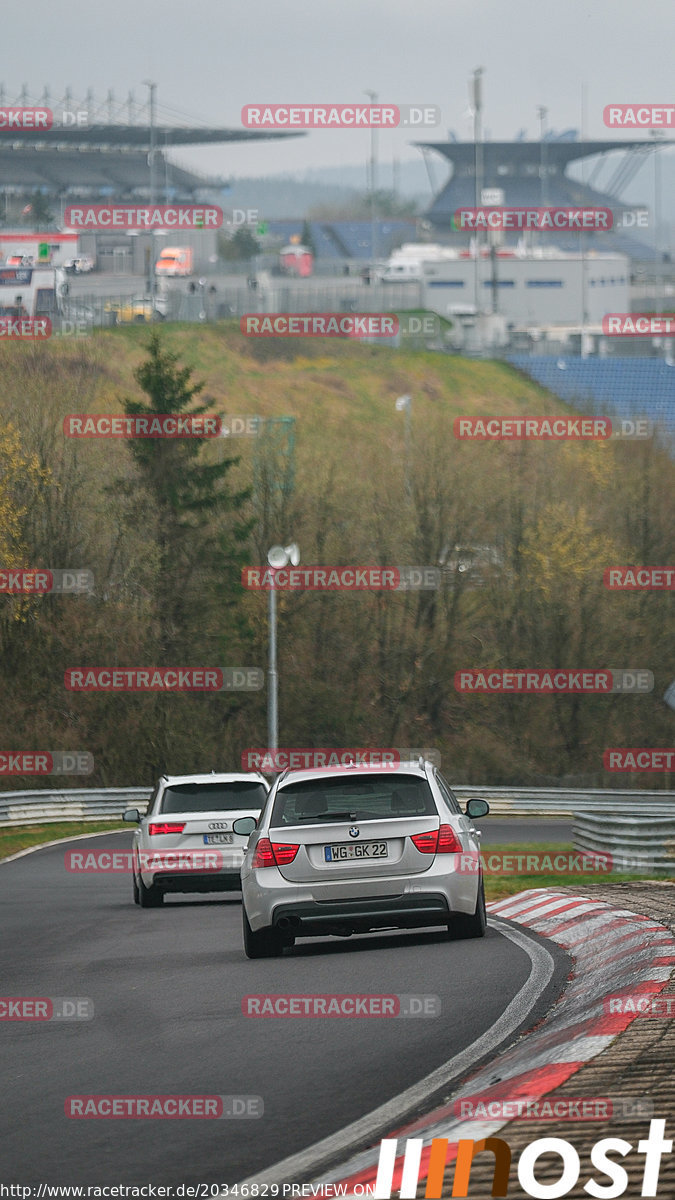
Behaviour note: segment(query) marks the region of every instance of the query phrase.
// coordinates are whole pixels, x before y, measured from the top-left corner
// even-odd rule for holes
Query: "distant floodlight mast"
[[[412,494],[411,469],[411,427],[412,395],[406,394],[397,398],[395,404],[396,411],[405,411],[405,485],[406,495],[410,498]]]
[[[152,208],[156,201],[156,167],[155,160],[156,150],[155,127],[155,103],[157,83],[147,79],[142,81],[143,85],[149,87],[149,118],[150,148],[148,157],[150,180],[150,207]],[[153,223],[150,233],[150,248],[149,252],[150,258],[148,278],[151,306],[151,320],[155,321],[156,283],[155,265],[156,261],[156,249],[154,237],[155,231]]]
[[[376,208],[377,173],[377,141],[375,123],[371,121],[370,138],[370,157],[368,175],[370,210],[371,234],[371,260],[372,264],[371,281],[374,284],[378,252],[377,219]],[[372,107],[377,103],[378,96],[375,91],[367,89],[363,91],[369,98]]]
[[[276,592],[273,578],[269,593],[269,651],[268,674],[268,749],[278,750],[278,689],[276,615]],[[269,549],[267,557],[269,564],[273,571],[286,567],[289,563],[293,566],[298,566],[300,562],[300,553],[298,545],[293,542],[286,547],[276,544]]]
[[[482,88],[482,77],[485,72],[485,68],[479,67],[473,71],[470,83],[470,100],[473,114],[474,152],[474,205],[477,210],[481,205],[481,194],[483,186],[483,177],[482,114],[483,107]],[[481,315],[482,307],[480,292],[480,269],[481,247],[480,231],[476,229],[474,237],[474,289],[476,314]]]

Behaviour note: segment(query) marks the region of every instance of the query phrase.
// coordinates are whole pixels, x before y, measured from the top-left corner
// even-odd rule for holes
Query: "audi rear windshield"
[[[159,812],[166,813],[229,811],[244,809],[260,810],[265,802],[267,791],[262,782],[248,781],[238,781],[229,783],[189,783],[172,785],[166,788],[162,796]]]
[[[421,777],[392,771],[379,775],[330,777],[288,784],[280,788],[275,799],[270,826],[276,828],[285,826],[327,822],[334,820],[364,821],[438,814],[428,782]]]

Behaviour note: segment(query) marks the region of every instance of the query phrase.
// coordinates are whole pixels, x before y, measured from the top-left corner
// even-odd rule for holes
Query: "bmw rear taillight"
[[[185,827],[185,822],[180,823],[149,823],[148,832],[150,836],[169,834],[175,834],[182,833]]]
[[[269,839],[263,838],[257,842],[251,869],[285,865],[293,861],[299,849],[299,845],[271,843]]]
[[[436,850],[436,854],[462,853],[462,847],[454,831],[450,825],[442,824],[439,830],[438,844]]]
[[[271,867],[276,865],[271,843],[268,838],[262,838],[257,842],[253,859],[251,866],[255,868]]]
[[[462,847],[454,831],[450,825],[444,824],[439,827],[441,828],[410,836],[412,841],[420,853],[427,854],[438,854],[461,853]]]
[[[272,843],[272,849],[277,865],[287,865],[293,861],[299,849],[299,845],[295,844],[282,844]]]
[[[433,830],[421,833],[415,835],[411,835],[411,840],[416,847],[421,853],[428,854],[435,854],[438,840],[438,828]]]

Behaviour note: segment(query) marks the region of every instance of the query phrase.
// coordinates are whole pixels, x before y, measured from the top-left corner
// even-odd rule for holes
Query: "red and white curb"
[[[665,988],[675,964],[675,940],[669,930],[652,919],[603,902],[552,889],[534,889],[487,905],[491,915],[515,922],[555,941],[572,955],[576,964],[563,996],[547,1018],[538,1027],[478,1071],[454,1094],[452,1100],[417,1120],[388,1133],[387,1137],[400,1139],[403,1151],[407,1137],[421,1138],[424,1144],[418,1179],[426,1178],[431,1139],[448,1138],[447,1162],[454,1162],[459,1138],[478,1140],[491,1136],[509,1122],[504,1116],[494,1120],[463,1120],[455,1116],[457,1102],[463,1098],[510,1101],[526,1098],[536,1100],[557,1088],[602,1051],[634,1020],[638,1013],[605,1013],[605,999],[623,993],[656,994]],[[321,1175],[321,1182],[346,1185],[346,1195],[353,1194],[354,1185],[375,1187],[380,1148],[379,1142]],[[396,1158],[392,1189],[400,1188],[404,1154]]]

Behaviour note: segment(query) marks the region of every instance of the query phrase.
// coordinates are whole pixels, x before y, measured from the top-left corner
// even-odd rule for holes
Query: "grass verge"
[[[81,834],[111,831],[125,829],[129,831],[133,828],[130,824],[118,821],[70,821],[35,825],[13,826],[0,829],[0,860],[29,847]]]
[[[486,901],[497,900],[532,888],[569,887],[573,886],[586,887],[591,884],[608,883],[623,883],[647,878],[660,877],[635,873],[620,873],[599,869],[591,873],[583,874],[578,872],[560,873],[553,872],[509,874],[491,874],[484,872]],[[535,855],[540,859],[547,855],[553,858],[562,854],[581,855],[571,844],[520,843],[516,844],[495,844],[482,847],[483,858],[488,859],[494,854],[514,855]]]

